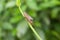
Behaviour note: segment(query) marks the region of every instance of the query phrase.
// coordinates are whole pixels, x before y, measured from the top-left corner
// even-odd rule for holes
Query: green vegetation
[[[37,38],[41,38],[43,40],[60,40],[60,1],[58,0],[22,0],[18,2],[15,0],[0,0],[0,40],[40,40]],[[29,14],[33,19],[33,24],[32,25],[27,21],[26,21],[24,17],[21,13],[21,12],[22,9],[23,14],[24,12],[28,12],[26,13]],[[19,7],[20,6],[21,10],[20,11]],[[33,27],[35,29],[33,32]],[[15,4],[19,3],[18,4],[18,5]],[[35,30],[36,32],[37,33],[34,32]],[[30,27],[33,26],[32,28]]]

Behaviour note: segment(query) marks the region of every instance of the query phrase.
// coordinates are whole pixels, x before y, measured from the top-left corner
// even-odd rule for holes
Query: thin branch
[[[34,33],[37,37],[39,40],[43,40],[42,39],[35,30],[29,21],[27,21],[29,25],[29,26]],[[24,18],[24,14],[19,5],[18,6],[19,10],[21,13]]]
[[[41,38],[35,30],[31,24],[27,21],[29,25],[29,26],[34,33],[37,37],[39,40],[43,40]],[[19,10],[23,16],[24,18],[24,15],[20,7],[19,6]]]

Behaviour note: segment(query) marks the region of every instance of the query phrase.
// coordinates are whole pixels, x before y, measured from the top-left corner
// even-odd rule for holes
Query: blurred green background
[[[23,11],[24,13],[24,11],[28,13],[34,20],[33,21],[33,26],[34,28],[40,36],[41,36],[42,40],[60,40],[60,0],[21,0],[21,7]],[[21,14],[17,6],[16,5],[16,0],[0,0],[0,40],[38,40],[38,39],[34,33],[32,31],[26,21]]]

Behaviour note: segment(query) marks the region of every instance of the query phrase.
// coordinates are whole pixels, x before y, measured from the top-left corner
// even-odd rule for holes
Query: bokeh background
[[[43,40],[60,40],[60,0],[21,0],[21,8],[23,11],[24,13],[24,11],[28,13],[33,19],[33,26],[34,28]],[[16,0],[0,0],[0,40],[38,40],[38,39],[34,33],[32,31],[24,18],[21,14],[17,6],[16,5]]]

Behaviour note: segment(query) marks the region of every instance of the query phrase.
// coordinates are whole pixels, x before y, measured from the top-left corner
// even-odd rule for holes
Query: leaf
[[[0,14],[3,10],[3,4],[0,3]]]
[[[12,30],[13,28],[11,24],[7,22],[4,22],[3,25],[3,29],[8,30]]]
[[[27,33],[28,26],[27,22],[24,20],[20,22],[17,26],[17,37],[20,38],[25,35],[26,31]]]
[[[5,7],[6,8],[10,8],[15,6],[15,1],[11,1],[7,3]]]
[[[2,37],[2,28],[0,28],[0,37]]]
[[[44,19],[43,19],[46,25],[50,25],[50,21],[48,17],[44,17]]]
[[[15,16],[17,17],[13,17],[10,19],[10,23],[16,23],[20,21],[21,17],[19,16]]]
[[[20,0],[16,0],[16,5],[19,6],[21,5],[21,1]]]
[[[21,9],[23,10],[21,11],[25,11],[27,8],[27,6],[26,5],[22,5]]]
[[[40,10],[41,10],[54,7],[57,5],[60,5],[60,2],[55,0],[55,1],[52,0],[52,1],[44,3],[41,3],[39,6]]]
[[[33,16],[31,17],[36,17],[37,15],[36,11],[30,10],[29,13],[29,15]]]
[[[52,31],[52,34],[58,38],[60,39],[60,36],[58,32],[54,31]]]
[[[26,3],[28,7],[34,10],[38,10],[38,7],[35,0],[26,0]]]
[[[55,25],[54,23],[55,30],[60,33],[60,23],[56,23]]]
[[[50,0],[44,0],[44,2],[48,2]]]
[[[58,10],[58,8],[54,8],[52,11],[51,16],[52,18],[56,18],[58,15],[59,8]]]
[[[40,22],[36,22],[34,23],[36,27],[41,27],[41,23]]]
[[[12,31],[12,36],[16,36],[17,31],[18,30],[14,29]]]

